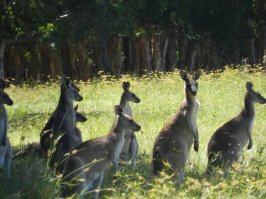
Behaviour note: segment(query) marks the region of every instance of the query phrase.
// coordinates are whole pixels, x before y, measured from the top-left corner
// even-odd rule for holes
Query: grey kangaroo
[[[0,90],[0,168],[4,166],[6,170],[7,177],[10,178],[11,176],[11,168],[12,154],[12,150],[10,142],[7,136],[8,120],[8,118],[6,110],[4,106],[4,104],[9,105],[9,106],[13,105],[13,102],[9,95],[2,90]]]
[[[15,159],[24,157],[30,155],[37,155],[41,157],[44,155],[41,151],[40,148],[40,143],[36,142],[35,142],[28,144],[20,151],[15,154],[12,159],[14,160]],[[48,151],[50,146],[51,141],[52,131],[47,131],[42,135],[43,137],[43,143],[47,143],[42,145],[44,145],[48,147],[44,150]],[[77,111],[78,107],[78,105],[76,105],[75,110],[76,117],[75,120],[76,124],[78,122],[86,122],[87,120],[87,119],[84,115]],[[82,135],[80,129],[75,124],[74,131],[74,132],[79,139],[82,140]],[[52,128],[52,126],[49,127]]]
[[[51,144],[55,143],[54,148],[55,149],[52,154],[50,161],[50,166],[54,166],[54,163],[59,162],[63,156],[68,150],[81,143],[81,140],[76,136],[74,132],[75,124],[75,111],[73,105],[73,100],[77,101],[81,101],[83,99],[79,92],[79,88],[73,83],[69,79],[63,78],[61,85],[61,92],[58,104],[55,110],[45,126],[41,133],[40,140],[40,149],[46,156]],[[51,141],[48,146],[44,138],[47,138],[46,131],[52,131],[50,138]]]
[[[131,130],[129,130],[130,132],[126,134],[125,141],[120,157],[121,160],[125,161],[129,161],[131,160],[133,165],[133,169],[135,169],[135,164],[137,157],[138,153],[139,145],[134,132]],[[130,86],[130,83],[128,82],[123,82],[122,85],[122,87],[124,91],[121,97],[120,104],[121,108],[123,109],[123,113],[129,115],[131,118],[132,116],[132,112],[131,107],[130,107],[128,102],[140,103],[140,99],[136,96],[136,94],[129,90]]]
[[[260,93],[253,90],[253,84],[250,82],[246,82],[246,93],[244,101],[244,107],[240,114],[226,123],[217,130],[216,131],[211,138],[208,145],[208,165],[206,173],[208,175],[212,174],[215,167],[220,167],[225,171],[230,168],[233,162],[237,161],[247,143],[248,143],[247,149],[251,149],[253,145],[252,136],[252,130],[255,117],[255,103],[265,104],[266,100]]]
[[[104,136],[92,139],[82,143],[71,150],[68,157],[64,160],[63,165],[64,165],[63,174],[62,195],[65,197],[73,195],[80,195],[82,199],[87,192],[92,192],[92,198],[97,199],[98,195],[99,189],[102,183],[104,175],[104,172],[112,163],[117,171],[121,151],[125,141],[125,135],[130,132],[129,129],[133,131],[139,131],[141,128],[130,116],[124,115],[120,106],[115,106],[115,111],[116,117],[110,133]],[[67,186],[70,184],[74,185],[70,187]]]
[[[197,123],[197,116],[199,105],[199,103],[196,98],[197,93],[198,89],[198,85],[197,81],[200,76],[200,72],[195,72],[191,78],[188,77],[187,73],[180,71],[180,77],[184,80],[185,84],[185,97],[178,111],[172,119],[172,120],[165,125],[160,132],[156,139],[153,150],[153,173],[157,176],[161,170],[166,169],[164,161],[170,163],[170,172],[175,174],[175,178],[177,185],[181,184],[184,180],[184,170],[190,151],[191,147],[194,141],[194,150],[198,153],[199,141]]]

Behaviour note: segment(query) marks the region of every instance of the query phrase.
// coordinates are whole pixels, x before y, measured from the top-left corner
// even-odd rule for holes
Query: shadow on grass
[[[51,172],[47,169],[45,160],[36,157],[28,156],[29,157],[16,160],[12,162],[12,175],[10,179],[7,179],[3,170],[1,170],[0,177],[0,199],[13,199],[20,198],[18,199],[24,198],[31,199],[29,198],[36,199],[50,199],[58,197],[58,192],[54,188],[55,181],[53,179]]]

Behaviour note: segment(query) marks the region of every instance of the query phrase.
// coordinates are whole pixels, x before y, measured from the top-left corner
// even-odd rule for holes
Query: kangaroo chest
[[[116,141],[113,151],[114,156],[113,158],[118,161],[120,159],[120,155],[125,141],[124,134],[123,135],[119,135],[118,139]]]
[[[123,113],[132,117],[132,111],[129,105],[127,103],[123,108]]]
[[[191,126],[195,132],[197,129],[197,119],[199,103],[200,102],[196,101],[192,103],[186,105],[183,112],[183,115],[185,119],[189,126]]]

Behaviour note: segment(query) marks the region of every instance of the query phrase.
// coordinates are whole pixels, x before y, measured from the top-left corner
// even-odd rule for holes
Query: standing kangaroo
[[[189,155],[191,147],[194,141],[194,150],[198,153],[199,141],[197,125],[197,116],[199,105],[199,103],[196,98],[198,87],[197,81],[200,76],[200,72],[194,72],[192,79],[188,77],[187,73],[180,71],[180,77],[184,80],[185,84],[185,97],[178,111],[169,123],[166,124],[160,132],[156,139],[153,150],[153,173],[156,175],[165,168],[165,162],[169,163],[171,167],[171,173],[175,173],[175,179],[178,185],[184,181],[184,171],[185,165]]]
[[[30,154],[32,155],[35,154],[41,156],[45,155],[41,151],[40,147],[40,143],[36,142],[34,142],[29,144],[28,144],[21,150],[14,155],[12,159],[14,160],[15,159],[24,157]],[[42,140],[43,146],[46,146],[46,148],[42,150],[48,151],[50,146],[51,141],[52,131],[46,130],[48,131],[43,132],[42,136]],[[86,122],[87,120],[87,119],[84,115],[77,111],[78,107],[78,105],[76,105],[75,110],[75,122]],[[74,132],[79,139],[82,140],[82,137],[80,129],[75,125],[74,130]],[[52,126],[49,127],[52,128]]]
[[[132,130],[128,130],[131,131],[127,133],[125,138],[125,142],[121,152],[120,159],[124,161],[128,161],[132,160],[133,167],[135,170],[135,163],[137,158],[139,146],[135,134]],[[130,83],[128,82],[123,82],[122,85],[122,87],[124,91],[121,97],[120,104],[124,114],[126,114],[132,117],[132,112],[131,108],[128,103],[129,102],[139,103],[140,101],[140,99],[134,93],[129,90],[130,86]]]
[[[63,197],[74,195],[72,194],[78,195],[80,194],[82,199],[87,192],[92,192],[92,198],[98,198],[98,190],[102,184],[104,172],[112,163],[117,171],[121,151],[125,141],[125,135],[129,133],[128,129],[134,131],[139,131],[141,127],[129,116],[123,114],[122,110],[120,106],[115,106],[115,110],[116,118],[111,130],[110,133],[104,136],[89,140],[77,146],[71,150],[68,157],[64,160],[63,165],[63,176],[62,193]],[[71,187],[68,187],[69,184],[75,185]]]
[[[238,161],[239,157],[247,143],[248,143],[247,149],[251,149],[253,145],[252,137],[251,135],[254,121],[255,117],[255,103],[265,104],[266,100],[261,94],[253,90],[253,84],[250,82],[246,82],[246,89],[247,89],[244,102],[245,105],[243,109],[240,114],[226,123],[217,130],[216,131],[211,138],[208,145],[208,165],[206,173],[210,175],[215,167],[221,167],[225,172],[231,166],[233,162]]]
[[[8,94],[7,94],[2,90],[0,90],[0,168],[4,166],[6,170],[7,177],[10,178],[11,176],[11,168],[12,154],[12,150],[10,142],[7,136],[8,120],[6,109],[5,110],[4,104],[11,106],[13,103],[12,99],[10,98]]]
[[[54,166],[54,163],[59,161],[62,157],[68,150],[81,143],[81,140],[74,134],[75,120],[75,111],[73,105],[73,100],[80,101],[84,98],[79,94],[79,90],[77,86],[68,79],[63,78],[61,85],[61,92],[58,104],[55,110],[45,126],[41,133],[40,140],[40,149],[46,156],[49,148],[51,143],[52,145],[56,140],[55,149],[50,160],[50,166]],[[51,142],[47,143],[44,138],[46,137],[45,132],[47,130],[52,132],[51,137]],[[46,145],[49,144],[49,146]]]

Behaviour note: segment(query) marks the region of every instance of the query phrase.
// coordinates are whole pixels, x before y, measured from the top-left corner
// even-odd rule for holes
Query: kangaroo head
[[[0,103],[2,104],[6,104],[10,106],[13,105],[13,101],[12,100],[9,96],[8,94],[1,90],[0,91]]]
[[[257,103],[264,104],[266,103],[266,98],[265,98],[258,92],[254,90],[253,89],[253,83],[251,82],[246,82],[246,86],[247,92],[248,97],[253,101]]]
[[[83,98],[79,93],[80,89],[72,82],[68,79],[67,78],[63,78],[61,86],[61,92],[65,92],[66,94],[69,99],[77,101],[81,101]]]
[[[84,115],[77,111],[78,107],[78,105],[75,105],[77,106],[73,109],[75,110],[76,122],[86,122],[87,120],[87,119]]]
[[[124,82],[122,83],[122,87],[124,90],[123,97],[124,97],[126,101],[134,102],[135,103],[139,103],[140,101],[140,99],[136,96],[137,95],[129,90],[130,86],[130,83],[128,82]]]
[[[4,89],[9,87],[9,84],[5,81],[2,79],[0,79],[0,90],[4,91]]]
[[[192,94],[190,95],[196,96],[198,88],[198,84],[197,80],[198,80],[201,74],[200,71],[194,72],[192,76],[192,78],[189,78],[187,73],[185,71],[181,70],[180,72],[180,76],[185,82],[185,90],[186,92]]]
[[[139,131],[141,128],[141,126],[134,121],[131,117],[125,114],[123,114],[123,109],[118,105],[114,107],[114,111],[117,116],[117,124],[120,128],[121,129],[126,129],[134,131]]]

